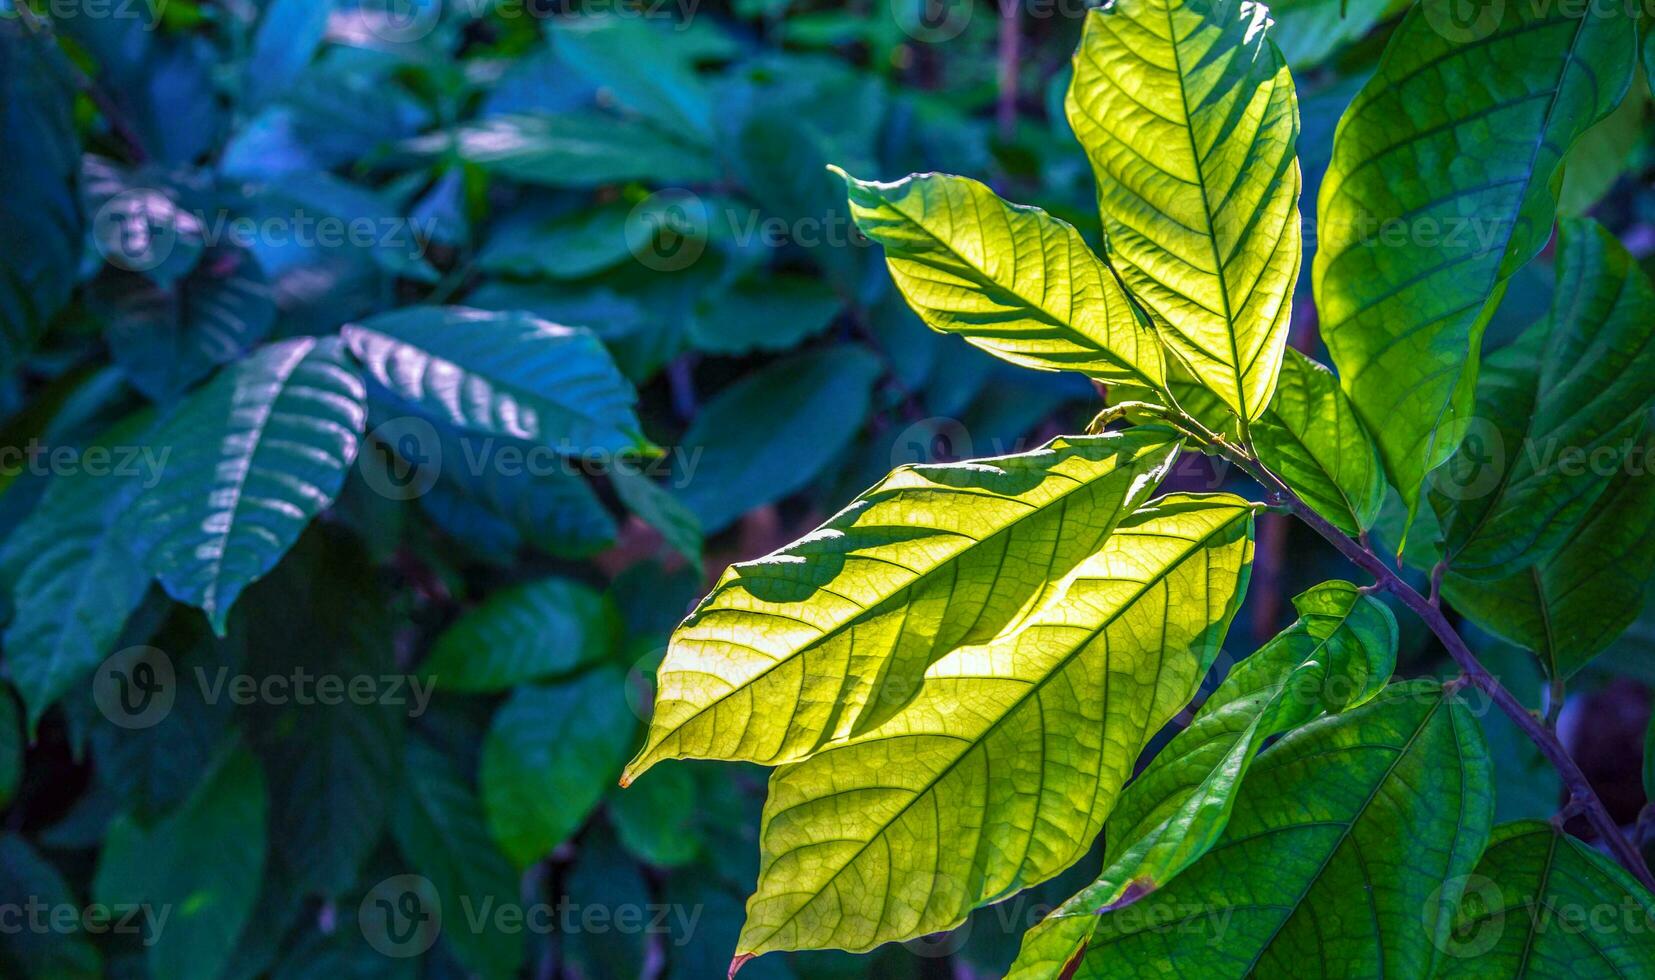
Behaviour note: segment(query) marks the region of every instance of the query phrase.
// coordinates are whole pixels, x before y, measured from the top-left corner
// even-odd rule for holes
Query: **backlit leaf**
[[[1152,502],[1119,524],[1097,552],[1058,578],[1058,589],[1011,630],[957,647],[928,667],[910,704],[876,727],[773,773],[761,833],[761,870],[738,948],[738,958],[775,950],[834,947],[857,951],[958,926],[971,909],[1050,877],[1085,855],[1148,740],[1189,700],[1213,659],[1244,592],[1251,559],[1253,506],[1235,497],[1171,495]]]
[[[1421,0],[1394,33],[1375,76],[1350,105],[1340,124],[1319,202],[1319,239],[1313,279],[1323,335],[1358,413],[1376,438],[1389,475],[1412,514],[1425,475],[1452,455],[1464,434],[1472,406],[1482,334],[1509,277],[1541,248],[1550,236],[1563,154],[1582,132],[1609,113],[1628,88],[1634,64],[1633,26],[1618,9],[1585,18],[1557,7],[1510,4],[1480,8],[1472,24],[1460,23],[1454,0]]]
[[[1126,284],[1155,317],[1163,341],[1237,414],[1247,421],[1259,417],[1270,401],[1286,341],[1301,255],[1297,101],[1285,62],[1266,36],[1268,12],[1262,4],[1215,0],[1123,0],[1087,15],[1067,102],[1067,118],[1093,164],[1109,254]]]
[[[962,336],[971,343],[1014,363],[1043,370],[1074,369],[1102,381],[1160,386],[1164,377],[1162,353],[1153,331],[1133,307],[1110,268],[1094,254],[1074,227],[1038,209],[1007,204],[982,184],[967,178],[928,173],[889,183],[863,182],[847,176],[853,215],[864,233],[884,246],[892,276],[914,310],[933,329]]]
[[[626,770],[630,780],[663,758],[708,757],[772,763],[801,758],[829,740],[859,733],[888,718],[914,693],[915,680],[936,660],[961,643],[984,643],[1028,614],[1050,587],[1096,551],[1117,523],[1146,501],[1176,455],[1177,441],[1167,430],[1136,429],[1127,433],[1057,440],[1031,453],[951,464],[899,468],[819,529],[777,553],[729,567],[711,594],[676,631],[656,681],[659,685],[648,743]]]
[[[1351,535],[1372,527],[1384,502],[1386,490],[1384,472],[1373,440],[1332,374],[1326,367],[1291,349],[1283,360],[1278,386],[1269,408],[1253,427],[1252,434],[1259,459],[1323,517]]]

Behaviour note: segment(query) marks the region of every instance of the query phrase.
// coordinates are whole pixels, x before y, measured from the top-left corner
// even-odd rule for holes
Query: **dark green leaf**
[[[494,838],[519,867],[526,867],[543,857],[577,830],[620,774],[637,720],[626,700],[624,676],[617,668],[603,666],[572,680],[553,685],[530,685],[517,688],[496,713],[484,744],[479,776],[483,801]]]
[[[252,48],[246,71],[248,86],[245,97],[249,106],[256,106],[279,94],[304,70],[324,36],[333,0],[273,0],[265,8],[253,37]]]
[[[97,980],[105,975],[98,950],[83,934],[46,934],[25,928],[13,928],[0,935],[0,963],[10,975],[58,980]],[[60,873],[22,838],[11,833],[0,836],[0,900],[6,907],[22,910],[34,903],[44,903],[48,907],[77,907],[76,897]]]
[[[1644,435],[1588,514],[1551,557],[1511,576],[1494,580],[1466,578],[1450,572],[1444,581],[1444,594],[1455,608],[1488,631],[1537,653],[1550,676],[1569,677],[1608,645],[1636,619],[1642,607],[1655,562],[1655,437]]]
[[[1598,851],[1545,822],[1525,821],[1496,827],[1486,852],[1467,882],[1436,976],[1451,978],[1589,976],[1645,977],[1655,971],[1655,899],[1627,873]]]
[[[665,766],[657,768],[627,787],[626,791],[613,795],[607,805],[609,817],[623,846],[640,860],[660,868],[678,867],[692,861],[699,855],[702,845],[697,818],[698,799],[693,774],[688,766]]]
[[[873,384],[883,369],[877,357],[861,347],[841,346],[780,361],[723,390],[702,408],[679,443],[683,470],[678,497],[699,518],[706,533],[715,533],[751,509],[780,500],[806,485],[859,431],[868,410]]]
[[[150,827],[125,816],[109,828],[92,889],[97,902],[142,904],[171,914],[165,922],[155,921],[144,937],[150,975],[185,980],[213,980],[227,965],[240,933],[249,925],[265,867],[266,839],[266,792],[259,762],[240,746],[228,746],[219,756],[188,800]]]
[[[420,666],[420,674],[444,691],[483,692],[507,690],[519,684],[564,674],[608,655],[618,641],[618,615],[607,597],[575,581],[554,578],[531,582],[498,591],[464,615],[437,638],[428,659]]]
[[[408,307],[345,326],[341,335],[375,381],[414,409],[458,429],[483,435],[532,441],[569,457],[640,451],[646,446],[633,410],[636,395],[596,336],[587,330],[552,324],[525,313],[493,313],[461,307]]]
[[[741,281],[725,291],[711,295],[697,305],[696,314],[689,327],[689,339],[697,349],[720,354],[743,354],[758,350],[780,350],[790,348],[828,328],[843,307],[843,302],[833,288],[817,279],[785,274]]]
[[[456,153],[460,158],[506,178],[526,183],[561,188],[585,188],[630,181],[647,181],[675,187],[703,183],[717,179],[718,171],[708,152],[642,120],[626,119],[595,111],[563,113],[555,116],[501,115],[459,127],[455,133],[422,138],[406,145],[416,152],[431,154]]]
[[[1392,686],[1366,705],[1296,730],[1259,757],[1243,785],[1225,832],[1209,853],[1166,887],[1099,916],[1095,933],[1071,976],[1081,978],[1146,975],[1153,970],[1200,976],[1264,975],[1328,977],[1354,975],[1428,976],[1446,938],[1461,888],[1489,836],[1494,801],[1481,734],[1467,707],[1432,682],[1408,682]]]
[[[74,96],[67,63],[48,36],[33,36],[24,21],[9,15],[0,18],[0,185],[6,189],[0,200],[0,377],[7,376],[70,296],[80,249],[82,216],[74,189],[81,153],[72,114]]]
[[[1327,713],[1335,713],[1366,703],[1386,684],[1395,666],[1397,627],[1390,611],[1346,582],[1329,582],[1295,599],[1302,618],[1236,667],[1202,707],[1188,728],[1178,734],[1127,788],[1105,828],[1107,865],[1099,879],[1058,908],[1027,935],[1012,976],[1031,977],[1057,973],[1085,946],[1102,920],[1094,912],[1164,887],[1214,846],[1226,825],[1255,754],[1270,739]]]
[[[92,445],[108,449],[109,472],[87,466],[51,479],[46,500],[11,531],[0,554],[0,570],[17,611],[4,633],[7,673],[22,697],[31,731],[44,711],[110,654],[127,618],[142,600],[151,578],[133,547],[124,521],[135,500],[166,477],[170,458],[144,436],[152,418],[146,413],[120,422]],[[86,449],[82,460],[92,462],[93,447]]]
[[[1625,249],[1602,227],[1585,220],[1568,220],[1562,226],[1557,292],[1551,314],[1515,344],[1492,355],[1478,390],[1478,411],[1484,421],[1471,433],[1460,453],[1432,480],[1431,497],[1444,533],[1445,555],[1454,571],[1471,578],[1506,578],[1544,560],[1568,538],[1622,468],[1643,466],[1643,459],[1629,459],[1655,391],[1655,288]]]
[[[105,275],[95,286],[90,300],[109,322],[106,338],[112,356],[133,386],[155,401],[170,403],[221,365],[238,359],[269,336],[278,315],[270,288],[251,254],[237,249],[209,255],[191,274],[169,287],[158,286],[132,274]]]
[[[482,929],[472,929],[463,917],[466,912],[518,903],[518,876],[493,842],[478,798],[451,760],[422,740],[409,739],[404,762],[405,784],[392,809],[391,830],[409,871],[428,880],[433,899],[462,917],[461,924],[441,931],[445,943],[465,968],[491,980],[515,976],[525,958],[523,933],[504,933],[497,928],[498,918],[485,914]]]

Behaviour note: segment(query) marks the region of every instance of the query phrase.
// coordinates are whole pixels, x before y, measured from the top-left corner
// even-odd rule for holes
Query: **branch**
[[[1617,860],[1649,890],[1655,891],[1655,880],[1639,853],[1621,831],[1583,773],[1556,736],[1479,662],[1437,604],[1412,588],[1371,551],[1349,537],[1312,510],[1276,476],[1253,459],[1220,447],[1220,451],[1284,501],[1292,512],[1321,535],[1352,562],[1374,576],[1378,584],[1420,617],[1448,650],[1470,684],[1483,691],[1535,743],[1560,774],[1570,794],[1569,805],[1580,809]]]

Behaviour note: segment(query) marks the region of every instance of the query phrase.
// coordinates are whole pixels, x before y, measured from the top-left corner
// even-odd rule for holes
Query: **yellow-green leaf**
[[[1129,289],[1154,315],[1168,346],[1244,420],[1259,417],[1271,400],[1289,326],[1292,293],[1301,262],[1300,173],[1296,157],[1298,113],[1293,84],[1281,55],[1266,38],[1267,10],[1260,4],[1219,0],[1122,0],[1087,15],[1067,102],[1068,120],[1092,160],[1109,253]]]
[[[1305,355],[1289,349],[1282,366],[1279,385],[1267,412],[1259,419],[1252,433],[1260,461],[1287,483],[1309,506],[1342,530],[1353,535],[1374,526],[1387,495],[1384,473],[1375,444],[1330,370]]]
[[[846,176],[853,216],[863,233],[884,246],[892,277],[915,311],[934,330],[957,334],[979,347],[1018,365],[1045,370],[1075,370],[1104,382],[1141,384],[1158,389],[1164,377],[1163,354],[1154,332],[1127,297],[1113,271],[1092,252],[1075,228],[1039,209],[1008,204],[977,180],[927,173],[888,183],[865,182]]]
[[[1554,5],[1517,3],[1484,6],[1470,25],[1457,20],[1456,0],[1420,0],[1393,35],[1378,70],[1341,119],[1319,201],[1319,239],[1314,270],[1315,295],[1323,333],[1345,389],[1376,440],[1392,481],[1413,514],[1425,475],[1449,458],[1465,434],[1471,411],[1482,333],[1511,275],[1543,247],[1551,234],[1564,152],[1590,126],[1610,112],[1628,88],[1634,67],[1634,25],[1618,7],[1584,16]]]
[[[1147,742],[1195,693],[1243,596],[1251,559],[1253,505],[1233,496],[1172,495],[1153,502],[1124,521],[1094,555],[1064,576],[1060,590],[1014,630],[957,648],[930,666],[910,703],[881,726],[773,773],[761,831],[761,871],[738,947],[738,958],[777,950],[830,947],[858,950],[954,927],[974,908],[1050,877],[1085,855]]]
[[[1058,439],[1031,453],[961,463],[901,467],[820,528],[777,553],[728,568],[711,594],[674,634],[657,678],[659,689],[647,744],[626,770],[627,782],[664,758],[718,758],[771,764],[801,758],[831,738],[848,736],[890,717],[914,692],[915,682],[932,663],[959,644],[986,642],[1027,614],[1052,584],[1093,554],[1119,521],[1147,500],[1177,454],[1179,440],[1166,429],[1144,428],[1127,433]]]

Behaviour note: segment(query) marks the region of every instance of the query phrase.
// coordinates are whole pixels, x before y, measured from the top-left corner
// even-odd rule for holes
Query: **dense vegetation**
[[[1055,4],[542,5],[511,2],[0,3],[0,613],[0,973],[34,977],[571,976],[770,976],[1505,975],[1585,964],[1634,976],[1655,968],[1639,768],[1650,669],[1645,596],[1655,545],[1650,411],[1655,399],[1646,65],[1636,10],[1575,5],[1120,0],[1102,12]]]

